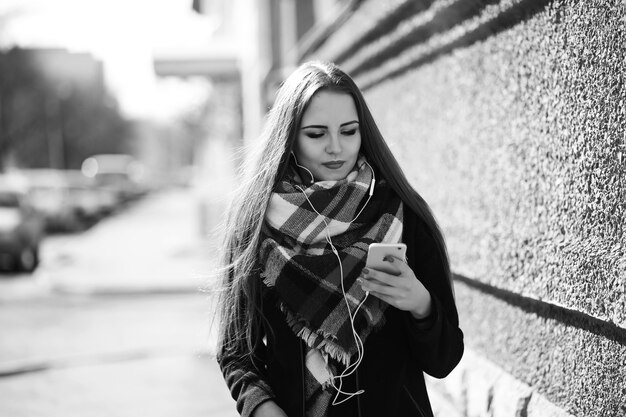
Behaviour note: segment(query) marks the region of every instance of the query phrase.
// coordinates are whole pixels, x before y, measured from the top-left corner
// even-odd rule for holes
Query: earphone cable
[[[346,306],[349,318],[352,333],[355,343],[357,351],[357,358],[355,362],[348,364],[341,374],[336,376],[331,375],[331,384],[336,391],[336,394],[332,402],[333,405],[338,405],[348,400],[357,395],[364,393],[364,389],[353,393],[342,391],[343,379],[353,374],[361,363],[364,357],[364,347],[363,342],[355,328],[356,315],[369,296],[369,292],[365,292],[365,295],[353,312],[351,311],[349,301],[345,289],[343,269],[341,258],[337,250],[332,241],[330,233],[330,227],[325,217],[317,211],[304,190],[299,185],[294,186],[300,190],[315,213],[320,216],[325,226],[325,239],[330,246],[338,261],[340,272],[340,281],[342,293]],[[369,194],[367,200],[353,219],[348,222],[348,225],[352,223],[360,216],[372,197],[375,185],[375,174],[371,165],[367,161],[363,161],[368,165],[372,173],[372,178],[369,189]],[[306,167],[299,165],[294,153],[294,158],[296,165],[303,168],[311,175],[312,181],[314,180],[312,173]],[[339,401],[338,400],[340,393],[347,397]],[[338,379],[338,386],[334,383]]]
[[[350,376],[354,373],[362,361],[364,356],[364,348],[362,340],[355,329],[354,322],[358,311],[363,305],[370,294],[366,292],[364,297],[352,313],[349,302],[345,289],[343,269],[341,259],[337,250],[332,241],[329,230],[330,228],[326,218],[316,210],[306,193],[300,186],[296,186],[303,194],[305,198],[315,213],[320,216],[325,225],[325,239],[330,246],[332,251],[337,258],[339,264],[340,274],[340,281],[343,298],[346,304],[352,332],[357,350],[357,358],[355,362],[348,365],[340,375],[336,376],[331,376],[331,386],[337,391],[332,403],[334,405],[338,405],[357,395],[364,393],[364,389],[353,393],[346,392],[342,390],[343,378]],[[350,223],[351,223],[358,217],[369,201],[373,193],[373,184],[370,188],[370,194],[366,202],[357,215]],[[348,396],[340,401],[337,401],[340,394]],[[339,379],[339,386],[335,385],[334,379]]]

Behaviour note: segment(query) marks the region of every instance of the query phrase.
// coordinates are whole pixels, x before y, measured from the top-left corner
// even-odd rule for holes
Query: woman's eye
[[[322,137],[325,134],[322,132],[307,132],[306,135],[307,137],[315,139],[318,138]]]
[[[353,130],[343,131],[342,133],[343,135],[350,136],[354,135],[356,133],[356,129],[351,129]]]

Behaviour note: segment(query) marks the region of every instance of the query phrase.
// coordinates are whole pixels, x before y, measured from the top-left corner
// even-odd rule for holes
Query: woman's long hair
[[[362,144],[361,151],[381,178],[385,178],[390,186],[410,209],[423,221],[435,244],[449,280],[450,276],[447,252],[442,234],[426,202],[410,185],[395,158],[385,142],[365,102],[363,95],[352,79],[332,63],[308,62],[297,68],[284,82],[279,90],[274,104],[267,117],[264,130],[252,150],[251,159],[245,165],[246,170],[241,186],[236,191],[224,224],[220,276],[223,285],[219,303],[221,316],[220,335],[220,354],[250,354],[260,341],[257,333],[264,318],[261,309],[261,281],[258,276],[257,259],[261,228],[272,191],[286,172],[303,115],[314,94],[322,89],[352,95],[359,119]]]

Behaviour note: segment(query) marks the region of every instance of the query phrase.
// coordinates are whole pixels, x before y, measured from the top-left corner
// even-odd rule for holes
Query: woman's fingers
[[[374,291],[370,291],[370,295],[378,298],[387,303],[387,304],[394,305],[394,298],[390,296]]]
[[[416,278],[414,273],[403,259],[389,257],[385,260],[399,273],[396,275],[392,274],[370,268],[364,268],[361,275],[358,280],[363,290],[393,306],[403,310],[415,312],[415,314],[424,315],[430,311],[430,294],[419,280]]]
[[[389,285],[382,281],[377,279],[362,277],[359,280],[359,281],[363,290],[371,293],[375,292],[381,294],[392,296],[397,295],[398,291],[396,287]]]
[[[412,270],[404,260],[394,256],[389,255],[383,259],[388,262],[391,266],[398,270],[399,274],[402,275],[412,275],[413,271]]]
[[[362,270],[361,277],[368,281],[372,281],[374,280],[389,286],[398,287],[403,286],[407,282],[403,282],[403,278],[411,278],[415,279],[414,273],[408,265],[404,261],[389,255],[385,260],[389,263],[390,272],[382,271],[370,268],[365,268]]]
[[[368,281],[377,281],[386,285],[393,285],[393,280],[398,278],[396,275],[389,274],[385,272],[369,268],[364,268],[360,276]]]

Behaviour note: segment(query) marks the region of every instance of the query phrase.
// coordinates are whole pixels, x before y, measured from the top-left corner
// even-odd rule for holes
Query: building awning
[[[234,57],[230,56],[192,55],[176,54],[178,55],[165,55],[155,56],[153,60],[154,69],[157,76],[176,76],[181,77],[202,76],[214,79],[232,80],[239,79],[239,69],[238,60]]]

